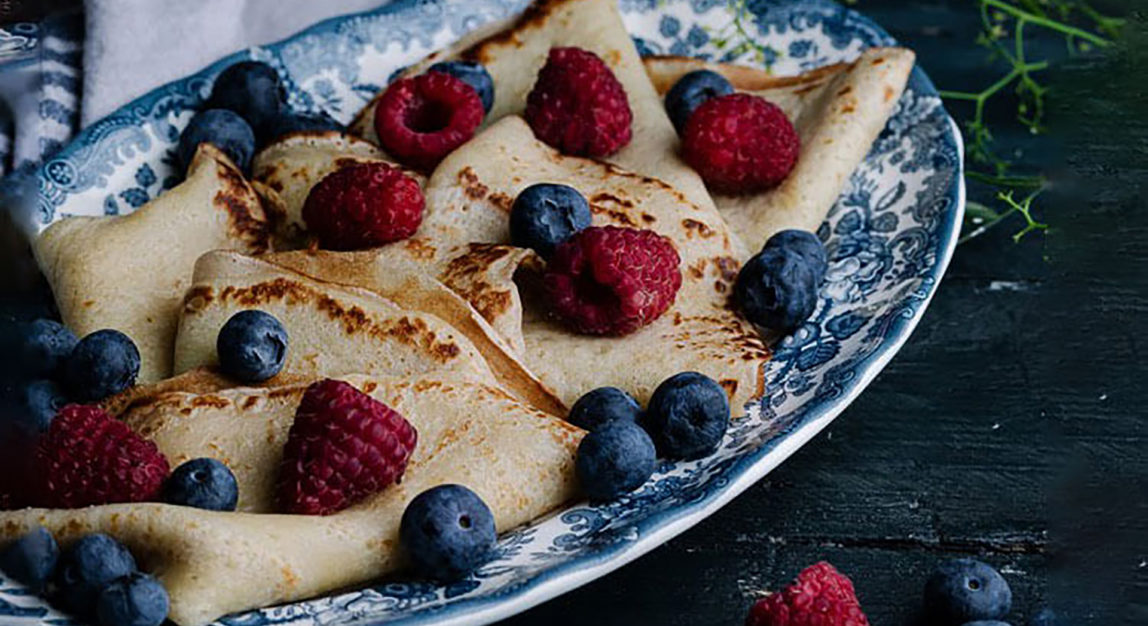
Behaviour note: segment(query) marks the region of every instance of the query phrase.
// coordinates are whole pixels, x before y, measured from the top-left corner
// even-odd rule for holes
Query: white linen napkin
[[[157,86],[196,71],[221,57],[246,47],[274,42],[328,17],[367,10],[386,4],[387,0],[85,0],[86,39],[83,58],[83,86],[81,121],[84,126],[106,115],[125,103]]]

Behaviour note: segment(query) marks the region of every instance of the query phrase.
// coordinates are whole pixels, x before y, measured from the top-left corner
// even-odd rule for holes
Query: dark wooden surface
[[[1142,33],[1132,32],[1137,47],[1105,59],[1068,59],[1048,74],[1053,87],[1050,136],[1033,138],[1012,126],[1008,101],[993,111],[1002,145],[1020,150],[1019,163],[1044,169],[1057,183],[1043,203],[1054,230],[1013,244],[1009,225],[958,248],[944,283],[911,340],[878,379],[835,423],[772,474],[704,522],[629,566],[506,622],[514,626],[531,624],[660,625],[740,624],[756,590],[778,588],[804,566],[825,558],[851,575],[874,626],[914,624],[924,578],[940,558],[973,554],[1003,570],[1015,593],[1012,623],[1021,626],[1037,606],[1050,602],[1072,616],[1071,624],[1148,624],[1148,427],[1145,422],[1148,382],[1142,358],[1148,339],[1138,334],[1148,317],[1148,221],[1144,191],[1148,176],[1148,60]],[[860,0],[857,5],[918,51],[921,63],[942,88],[977,91],[999,76],[985,71],[983,52],[972,46],[978,21],[972,0]],[[1064,49],[1062,41],[1051,37],[1035,46]]]

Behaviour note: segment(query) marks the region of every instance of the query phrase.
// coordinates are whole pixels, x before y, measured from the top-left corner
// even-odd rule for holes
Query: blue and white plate
[[[698,462],[664,463],[651,481],[630,496],[602,506],[576,505],[502,536],[496,558],[468,579],[448,586],[396,581],[318,599],[226,617],[223,625],[483,623],[509,616],[612,571],[698,523],[761,478],[827,425],[866,387],[903,344],[923,314],[952,254],[964,208],[961,139],[929,79],[918,68],[888,125],[819,232],[830,250],[831,265],[816,315],[797,332],[780,343],[767,373],[768,396],[732,426],[720,451]],[[281,43],[237,53],[196,74],[154,90],[85,130],[71,145],[41,168],[33,218],[33,231],[67,215],[113,215],[131,212],[177,182],[172,151],[181,129],[207,95],[215,73],[240,59],[261,59],[281,69],[293,108],[324,111],[347,122],[397,69],[453,41],[477,26],[522,10],[529,0],[398,0],[376,11],[325,21]],[[644,53],[667,53],[770,66],[779,75],[855,58],[864,47],[894,44],[890,36],[868,19],[825,0],[620,0],[626,24]],[[65,619],[9,580],[0,579],[0,615],[6,624],[67,623]]]

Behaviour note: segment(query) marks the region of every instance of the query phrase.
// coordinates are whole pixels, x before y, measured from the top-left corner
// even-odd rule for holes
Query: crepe
[[[258,197],[229,159],[210,144],[202,144],[195,154],[185,181],[129,215],[110,217],[67,217],[49,227],[33,244],[35,255],[52,288],[64,323],[79,336],[105,328],[119,329],[133,339],[141,354],[140,382],[156,381],[170,375],[172,347],[184,291],[190,283],[193,265],[199,256],[212,249],[230,249],[253,253],[267,250],[271,226]]]
[[[73,510],[29,509],[0,513],[0,540],[15,538],[38,524],[46,527],[65,544],[91,532],[106,532],[126,543],[145,570],[156,574],[171,596],[170,619],[182,626],[202,626],[227,613],[299,600],[375,579],[402,566],[398,542],[399,520],[407,502],[423,490],[445,482],[463,484],[477,492],[490,507],[500,532],[531,521],[575,497],[574,454],[582,432],[563,421],[518,403],[496,387],[448,373],[433,373],[401,378],[347,377],[348,381],[402,413],[418,431],[418,442],[402,482],[342,512],[324,517],[270,514],[273,485],[284,441],[306,384],[264,389],[241,388],[200,395],[184,393],[138,394],[124,421],[154,439],[173,465],[194,457],[211,456],[227,462],[240,484],[240,512],[216,512],[156,503],[105,505]]]
[[[699,176],[678,157],[676,133],[644,70],[641,59],[617,9],[615,0],[538,0],[516,18],[485,29],[411,66],[404,75],[420,74],[435,62],[457,58],[481,62],[491,75],[495,88],[493,107],[484,120],[486,127],[509,115],[521,115],[525,109],[526,99],[552,47],[575,46],[594,52],[607,64],[624,87],[633,113],[632,142],[606,160],[629,170],[658,178],[674,186],[691,202],[702,207],[713,206]],[[379,95],[352,122],[349,130],[377,143],[378,137],[374,130],[374,111]]]
[[[276,249],[289,249],[301,247],[306,243],[306,225],[302,218],[302,209],[311,188],[329,174],[345,166],[367,162],[394,163],[376,145],[357,137],[335,131],[303,131],[289,134],[279,138],[255,155],[252,166],[253,180],[265,186],[262,191],[283,216],[276,230]],[[406,173],[422,185],[426,179],[420,174],[407,169]]]
[[[452,372],[494,383],[495,379],[477,349],[467,338],[435,315],[407,310],[371,291],[319,281],[277,265],[233,252],[219,251],[204,255],[196,264],[194,281],[187,293],[175,346],[175,372],[180,373],[202,366],[218,365],[216,340],[223,325],[240,310],[257,309],[275,316],[285,326],[289,341],[283,373],[312,376],[336,376],[355,373],[383,375],[406,375],[431,371]]]
[[[411,240],[369,252],[380,267],[389,267],[402,257],[434,273],[469,301],[494,326],[511,335],[511,345],[522,345],[522,360],[567,406],[588,390],[605,385],[622,387],[644,403],[662,380],[684,370],[700,371],[720,382],[731,396],[733,409],[739,416],[743,405],[763,392],[762,370],[770,354],[755,329],[732,309],[729,297],[738,266],[734,238],[715,208],[693,205],[682,193],[662,181],[593,160],[562,155],[536,140],[523,119],[509,115],[445,158],[426,184],[427,208],[421,228]],[[533,289],[521,289],[514,281],[519,266],[537,264],[533,253],[509,246],[508,213],[513,199],[523,188],[542,181],[571,185],[589,198],[594,224],[649,228],[671,239],[680,254],[683,284],[674,304],[658,321],[625,337],[595,337],[576,334],[547,317],[545,303],[529,301]],[[523,282],[530,283],[527,270]]]
[[[912,51],[901,48],[870,48],[853,63],[833,65],[792,77],[776,77],[763,70],[728,64],[713,64],[687,57],[652,57],[645,59],[646,68],[658,92],[664,94],[687,72],[699,69],[710,69],[724,75],[737,90],[761,96],[779,106],[794,124],[801,139],[801,149],[795,168],[779,186],[761,193],[737,196],[715,194],[714,199],[723,216],[751,250],[758,249],[773,233],[790,228],[816,232],[853,172],[863,160],[893,112],[906,85],[915,57]]]

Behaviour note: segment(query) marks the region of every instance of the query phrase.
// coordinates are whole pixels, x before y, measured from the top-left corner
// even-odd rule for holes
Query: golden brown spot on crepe
[[[489,201],[498,208],[507,213],[509,213],[513,205],[514,199],[502,192],[495,192],[490,194]]]
[[[692,278],[699,280],[704,277],[704,272],[707,262],[704,258],[687,267],[687,271]]]
[[[640,216],[641,220],[647,224],[651,224],[656,222],[656,218],[654,216],[644,212]]]
[[[282,182],[277,179],[270,182],[266,183],[269,187],[279,193],[281,193],[285,188]]]
[[[334,164],[336,169],[341,169],[349,166],[356,165],[362,162],[361,160],[355,158],[347,157],[339,157],[334,160]]]
[[[284,584],[289,588],[297,586],[300,581],[300,579],[296,573],[288,566],[284,565],[281,569]]]
[[[200,395],[191,399],[190,403],[191,407],[196,408],[204,407],[223,408],[229,407],[231,403],[227,399],[209,395]]]
[[[478,61],[482,63],[489,63],[494,50],[501,46],[511,45],[517,48],[523,45],[518,35],[522,31],[532,27],[541,26],[555,10],[556,6],[564,4],[569,0],[540,0],[529,5],[526,9],[510,27],[476,43],[459,54],[459,58],[466,60]]]
[[[90,308],[95,303],[94,300],[86,300],[82,302],[82,306],[86,308]]]
[[[723,379],[718,382],[725,390],[730,399],[731,399],[736,395],[736,391],[738,387],[738,381],[734,379]]]
[[[413,238],[407,240],[403,245],[406,250],[410,251],[415,258],[422,260],[428,260],[433,259],[437,251],[435,247],[429,244],[427,239]]]
[[[413,391],[420,393],[443,386],[442,383],[438,381],[428,380],[419,380],[413,387]]]
[[[882,64],[886,60],[882,57],[879,57],[874,60],[870,63],[875,66]]]
[[[485,199],[489,192],[489,188],[478,180],[478,176],[472,168],[467,166],[458,173],[458,182],[462,188],[465,195],[472,200],[480,200]]]
[[[844,96],[852,92],[852,86],[847,85],[837,92],[838,97]]]
[[[739,262],[730,256],[713,258],[713,262],[723,280],[730,283],[736,281],[739,268]]]
[[[250,410],[258,401],[258,396],[249,396],[243,401],[242,408],[245,410]]]
[[[378,387],[377,383],[372,381],[368,381],[363,385],[362,392],[369,394],[375,391]]]
[[[722,294],[726,292],[727,287],[726,283],[722,282],[721,280],[717,280],[714,284],[714,288],[717,293]]]
[[[604,56],[604,60],[608,65],[613,67],[619,65],[621,61],[621,52],[615,49],[610,49]]]
[[[686,230],[687,237],[692,237],[695,231],[701,238],[708,238],[713,236],[717,232],[702,222],[688,218],[682,220],[682,225]]]
[[[821,85],[817,84],[810,84],[810,85],[800,88],[793,92],[797,95],[804,95],[809,93],[817,89]]]
[[[893,98],[895,94],[895,90],[890,86],[886,85],[884,89],[884,101],[887,102]]]
[[[493,244],[469,244],[469,252],[451,260],[441,275],[442,281],[470,303],[486,319],[492,322],[507,311],[512,303],[512,296],[508,290],[496,288],[483,278],[488,268],[511,253],[510,247]]]
[[[622,198],[608,192],[599,192],[590,198],[589,201],[592,204],[604,204],[608,203],[617,205],[626,208],[634,208],[634,202],[630,200]]]
[[[271,229],[268,221],[261,211],[256,211],[249,199],[253,194],[252,190],[239,172],[231,167],[226,165],[218,167],[223,186],[214,198],[214,204],[228,212],[229,218],[229,234],[245,241],[258,253],[267,250]]]
[[[347,334],[354,334],[361,331],[377,338],[393,338],[404,344],[418,348],[434,357],[440,362],[446,362],[460,354],[459,346],[449,341],[438,341],[422,319],[411,319],[405,316],[396,320],[374,321],[361,309],[355,306],[348,307],[331,297],[313,290],[300,283],[284,278],[279,278],[275,280],[245,287],[228,286],[219,293],[220,301],[233,301],[245,306],[253,307],[273,301],[283,300],[291,304],[313,304],[317,310],[325,313],[334,321],[341,323]]]

